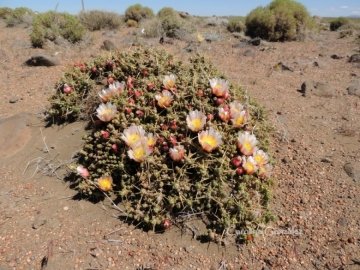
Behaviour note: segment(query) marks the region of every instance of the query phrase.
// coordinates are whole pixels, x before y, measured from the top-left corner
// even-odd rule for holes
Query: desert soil
[[[76,193],[62,179],[65,167],[81,144],[84,122],[45,128],[40,116],[47,106],[54,85],[69,65],[79,61],[85,61],[101,53],[102,40],[111,39],[120,50],[128,50],[136,39],[128,30],[94,32],[90,34],[91,42],[74,46],[49,44],[45,49],[32,49],[29,39],[30,29],[21,27],[8,28],[0,21],[0,219],[0,269],[237,269],[360,269],[360,97],[348,94],[347,88],[353,80],[360,80],[360,66],[348,62],[348,57],[360,50],[354,36],[338,39],[338,33],[325,31],[311,35],[303,42],[269,43],[256,47],[242,43],[231,35],[223,33],[220,41],[201,44],[195,49],[206,56],[234,83],[241,84],[248,94],[264,106],[274,130],[271,137],[271,153],[276,161],[271,209],[277,218],[266,230],[255,232],[254,240],[238,247],[203,243],[193,240],[190,230],[182,230],[176,226],[162,234],[143,231],[118,219],[117,212],[107,201],[94,204],[84,200],[72,199]],[[147,46],[158,46],[174,54],[178,59],[186,59],[192,55],[184,49],[187,42],[176,40],[171,44],[160,45],[154,38],[140,41]],[[30,67],[22,64],[31,56],[38,54],[55,55],[61,64],[53,67]],[[326,84],[326,95],[307,92],[304,97],[299,91],[303,82],[312,80]],[[292,70],[283,70],[279,62]],[[334,53],[341,59],[332,59]]]

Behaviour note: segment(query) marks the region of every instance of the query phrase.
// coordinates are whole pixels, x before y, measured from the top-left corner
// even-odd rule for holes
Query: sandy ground
[[[83,130],[83,123],[45,128],[39,116],[46,107],[54,85],[69,65],[77,61],[84,61],[100,53],[100,45],[104,39],[110,39],[121,49],[128,49],[135,38],[125,30],[117,32],[108,31],[91,33],[92,43],[75,46],[50,45],[43,49],[33,49],[28,38],[29,30],[21,27],[7,28],[0,22],[0,172],[1,176],[0,199],[0,269],[231,269],[360,269],[360,97],[349,95],[346,89],[352,81],[360,78],[360,68],[348,62],[348,57],[360,49],[354,37],[339,39],[336,32],[323,32],[311,35],[305,42],[270,43],[257,47],[242,44],[228,33],[218,42],[201,44],[196,50],[206,56],[235,83],[239,84],[267,110],[269,120],[273,127],[271,151],[277,162],[275,169],[276,183],[274,187],[271,208],[277,219],[267,230],[258,232],[253,242],[239,247],[204,244],[192,239],[190,231],[175,228],[162,234],[142,231],[119,220],[109,202],[93,204],[87,201],[71,199],[76,193],[62,179],[63,165],[70,162],[74,152],[80,147]],[[309,80],[326,83],[328,89],[332,89],[332,97],[326,97],[309,94],[304,97],[299,91],[303,82]],[[54,55],[60,60],[60,65],[53,67],[30,67],[22,65],[29,57],[39,53]],[[186,41],[176,41],[172,44],[159,45],[156,40],[145,40],[146,45],[161,46],[183,60],[192,55],[185,51]],[[352,166],[354,174],[351,178],[343,167]],[[278,62],[290,67],[292,71],[278,69]],[[341,59],[332,59],[334,53]]]

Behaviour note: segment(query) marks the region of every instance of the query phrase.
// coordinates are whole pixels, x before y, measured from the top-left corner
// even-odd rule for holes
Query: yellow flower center
[[[251,162],[247,162],[244,166],[245,170],[249,173],[250,173],[254,172],[255,168],[253,164]]]
[[[234,122],[234,125],[237,126],[241,126],[244,122],[244,117],[242,116],[240,116],[236,118]]]
[[[98,185],[101,190],[106,192],[107,191],[111,190],[112,188],[112,179],[109,177],[103,177],[105,178],[100,178],[98,181]]]
[[[145,149],[143,147],[139,147],[135,149],[134,148],[133,153],[134,158],[136,161],[140,161],[144,159],[145,155]]]
[[[215,148],[217,145],[218,144],[216,138],[213,136],[209,135],[205,135],[202,140],[202,142],[206,145],[212,147],[210,148]]]
[[[191,122],[191,124],[194,130],[197,131],[201,130],[202,128],[202,122],[200,118],[195,118],[197,119],[193,119]]]
[[[152,137],[150,137],[149,139],[148,137],[147,144],[149,147],[153,147],[156,143],[156,140]]]
[[[264,159],[262,155],[254,155],[254,160],[259,164],[263,164],[264,163]]]
[[[137,143],[140,139],[140,138],[139,134],[135,133],[133,133],[129,135],[128,138],[128,143],[129,145],[133,145]]]
[[[158,102],[160,107],[168,107],[170,104],[171,100],[170,98],[166,96],[162,96],[159,100]]]
[[[248,141],[245,141],[242,146],[246,151],[247,152],[251,152],[252,148],[253,148],[252,144]]]

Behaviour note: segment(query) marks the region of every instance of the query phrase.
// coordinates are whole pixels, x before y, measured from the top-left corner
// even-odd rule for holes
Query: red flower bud
[[[232,164],[236,167],[240,167],[242,163],[242,158],[239,156],[235,156],[237,157],[233,157],[231,161]]]
[[[155,84],[151,82],[147,84],[147,90],[149,90],[149,91],[154,89],[155,88]]]
[[[171,220],[167,219],[164,219],[162,223],[162,225],[165,230],[169,229],[172,225],[172,224]]]
[[[241,175],[245,173],[244,172],[243,168],[240,167],[236,169],[236,173],[237,175]]]
[[[214,119],[214,115],[212,114],[208,114],[207,116],[207,120],[210,121]]]
[[[174,135],[170,135],[170,139],[169,137],[170,143],[174,146],[178,145],[177,144],[177,140],[175,136]]]
[[[218,105],[220,105],[224,103],[225,99],[223,98],[215,98],[217,97],[214,98],[216,105],[220,106]]]
[[[116,154],[118,151],[118,146],[115,144],[114,143],[111,147]]]
[[[104,139],[108,139],[110,137],[110,133],[107,131],[101,130],[101,134]]]
[[[141,118],[144,116],[144,112],[140,110],[138,110],[135,112],[138,117]]]
[[[127,114],[128,114],[132,113],[132,109],[128,107],[124,107],[126,108],[124,109],[126,113]]]

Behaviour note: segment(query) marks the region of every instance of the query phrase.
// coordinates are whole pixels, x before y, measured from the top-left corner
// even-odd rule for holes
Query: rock
[[[354,95],[360,97],[360,80],[356,80],[354,81],[353,81],[347,89],[349,95]]]
[[[8,102],[13,104],[19,101],[19,98],[17,97],[12,97],[8,100],[10,101]]]
[[[337,60],[344,58],[343,57],[336,54],[334,54],[330,56],[332,57],[330,58]]]
[[[349,162],[345,164],[343,168],[344,170],[350,178],[351,177],[354,181],[359,182],[360,182],[360,164],[354,164]]]
[[[326,163],[332,163],[332,159],[328,157],[325,157],[321,159],[321,162]]]
[[[55,58],[45,55],[35,55],[37,56],[33,56],[25,62],[26,65],[31,66],[47,66],[47,67],[51,66],[55,66],[59,64],[58,60],[55,59]]]
[[[32,226],[33,230],[34,228],[35,230],[44,225],[47,223],[47,220],[43,218],[39,218],[37,217],[33,223]]]
[[[117,49],[115,45],[112,41],[108,40],[104,40],[103,42],[103,46],[102,44],[101,49],[108,51],[113,51]]]
[[[310,94],[321,97],[333,97],[335,94],[335,89],[331,86],[328,84],[320,82],[308,81],[306,81],[302,83],[300,92],[302,92],[304,96],[306,96]]]
[[[354,54],[352,55],[351,55],[350,59],[349,57],[349,62],[354,63],[360,63],[360,54]]]
[[[339,38],[343,38],[348,37],[353,35],[353,30],[351,29],[346,29],[348,30],[343,30],[339,32]]]
[[[246,57],[251,56],[251,57],[255,56],[255,53],[253,49],[246,49],[248,50],[244,51],[243,56],[248,56]]]
[[[205,36],[205,40],[210,43],[212,42],[219,41],[221,38],[219,34],[213,33],[207,33]]]
[[[229,22],[229,20],[224,18],[216,17],[218,16],[212,16],[214,17],[210,17],[206,19],[206,25],[209,26],[219,26],[224,25],[224,26],[228,24]]]
[[[250,39],[248,42],[250,42],[248,43],[254,46],[259,46],[261,43],[261,39],[257,37],[257,38]]]
[[[294,71],[293,68],[290,67],[281,62],[277,63],[274,67],[274,69],[285,71],[289,71],[293,72]]]
[[[185,19],[191,16],[190,15],[188,12],[179,11],[181,12],[178,12],[178,13],[180,17]]]
[[[320,65],[318,61],[314,61],[313,64],[314,67],[320,67]]]

